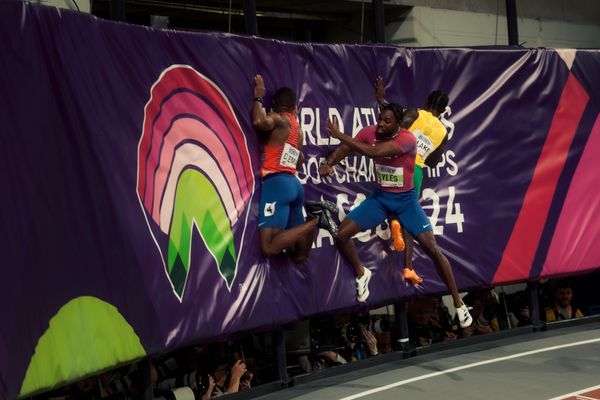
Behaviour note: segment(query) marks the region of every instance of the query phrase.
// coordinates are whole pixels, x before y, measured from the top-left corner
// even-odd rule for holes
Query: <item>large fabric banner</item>
[[[324,229],[317,233],[309,260],[296,266],[283,254],[267,260],[260,256],[257,221],[260,192],[260,145],[251,120],[254,74],[262,74],[267,88],[266,105],[277,88],[288,85],[298,93],[299,121],[306,140],[304,164],[298,175],[308,200],[328,199],[340,205],[339,220],[369,195],[373,184],[373,164],[368,158],[352,153],[329,178],[318,177],[318,163],[338,144],[325,133],[326,118],[337,115],[345,133],[353,135],[378,119],[373,83],[378,74],[384,77],[389,101],[420,108],[431,90],[442,89],[451,99],[442,119],[450,139],[437,167],[425,169],[422,204],[433,225],[437,240],[451,261],[460,290],[594,270],[600,267],[600,177],[597,153],[600,148],[600,52],[592,50],[512,49],[483,48],[411,49],[382,46],[299,44],[230,35],[162,31],[99,20],[88,15],[18,2],[0,3],[0,74],[1,228],[3,267],[0,273],[0,399],[38,392],[94,372],[194,342],[219,338],[237,332],[268,328],[320,313],[372,307],[426,294],[443,294],[446,290],[432,263],[419,252],[413,265],[425,281],[416,288],[401,279],[402,254],[391,251],[387,224],[358,235],[355,240],[360,258],[373,273],[367,305],[357,303],[354,273]]]

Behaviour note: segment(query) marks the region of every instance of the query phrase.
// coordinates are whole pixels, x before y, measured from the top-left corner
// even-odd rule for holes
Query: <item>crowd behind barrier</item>
[[[154,398],[169,400],[203,400],[250,389],[258,385],[279,380],[274,344],[270,333],[258,333],[231,340],[197,345],[179,349],[151,358],[151,381]],[[402,350],[398,344],[398,334],[394,327],[398,322],[392,307],[387,306],[364,314],[349,314],[327,315],[294,323],[284,327],[287,373],[292,378],[351,363],[355,363],[387,353]],[[451,314],[442,297],[421,297],[410,300],[406,305],[410,345],[418,348],[530,325],[529,295],[523,284],[502,287],[478,289],[464,294],[464,301],[470,305],[474,322],[470,327],[461,328],[455,316]],[[540,318],[548,323],[591,315],[600,314],[600,305],[594,290],[600,280],[600,271],[585,275],[537,282]],[[142,399],[144,381],[139,363],[129,365],[86,378],[53,391],[37,395],[33,399],[79,400],[106,399]]]

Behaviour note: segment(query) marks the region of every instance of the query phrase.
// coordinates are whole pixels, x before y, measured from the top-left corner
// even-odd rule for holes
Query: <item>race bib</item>
[[[289,144],[285,142],[283,149],[280,160],[280,165],[285,167],[296,168],[300,153],[300,151]]]
[[[393,167],[376,164],[377,180],[379,184],[383,187],[403,187],[403,167]]]
[[[417,152],[422,158],[424,160],[433,152],[434,148],[433,144],[429,138],[429,137],[419,130],[415,130],[413,133],[417,140]]]

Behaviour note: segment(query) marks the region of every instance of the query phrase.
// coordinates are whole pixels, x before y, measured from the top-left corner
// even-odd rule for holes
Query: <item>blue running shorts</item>
[[[382,223],[390,216],[397,216],[403,227],[414,236],[416,236],[424,232],[432,230],[431,223],[418,202],[416,193],[414,189],[402,193],[388,192],[376,189],[370,196],[346,216],[356,222],[362,230],[372,229]]]
[[[289,173],[284,172],[266,175],[263,179],[259,210],[259,229],[264,228],[278,228],[283,230],[295,227],[305,222],[303,213],[304,191],[300,181],[293,175]]]

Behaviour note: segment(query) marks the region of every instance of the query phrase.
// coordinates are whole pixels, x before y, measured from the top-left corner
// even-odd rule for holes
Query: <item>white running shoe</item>
[[[458,317],[459,323],[462,328],[465,328],[471,325],[473,320],[469,312],[469,307],[467,307],[463,302],[463,305],[455,309]]]
[[[357,298],[358,302],[365,302],[369,296],[370,292],[369,293],[368,285],[372,275],[371,271],[367,268],[364,268],[364,272],[361,278],[356,278],[357,290]]]

